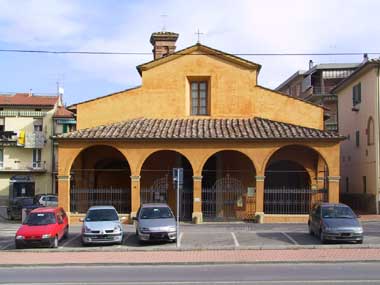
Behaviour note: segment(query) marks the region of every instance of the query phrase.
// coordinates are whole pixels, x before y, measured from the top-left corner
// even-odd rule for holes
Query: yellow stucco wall
[[[210,117],[260,117],[308,127],[323,129],[323,109],[308,103],[275,92],[257,85],[257,70],[253,68],[247,68],[214,56],[198,54],[180,57],[142,72],[142,86],[137,88],[83,103],[77,105],[77,128],[80,129],[117,122],[129,119],[142,117],[151,118],[181,118],[190,116],[190,105],[189,78],[205,78],[209,80],[210,90]]]

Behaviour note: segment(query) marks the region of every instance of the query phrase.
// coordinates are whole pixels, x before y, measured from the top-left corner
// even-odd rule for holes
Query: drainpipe
[[[375,185],[376,189],[376,213],[379,214],[379,182],[380,172],[379,174],[380,166],[379,156],[380,154],[380,139],[379,135],[380,133],[380,129],[379,131],[380,126],[379,121],[380,123],[379,111],[380,107],[379,105],[380,101],[379,96],[379,86],[380,82],[379,78],[380,74],[380,65],[378,64],[377,63],[376,84],[376,93],[375,122],[375,151],[376,159],[375,157],[376,169],[376,181]]]

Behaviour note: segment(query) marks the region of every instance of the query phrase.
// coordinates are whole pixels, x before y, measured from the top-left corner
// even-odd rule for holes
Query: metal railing
[[[316,190],[308,189],[292,189],[285,188],[281,189],[264,189],[264,213],[269,214],[308,214],[313,206],[316,202],[327,202],[327,197],[328,191],[325,189]]]
[[[92,206],[101,205],[110,205],[114,206],[118,213],[130,213],[131,209],[131,190],[127,188],[77,188],[73,187],[70,191],[70,212],[75,213],[86,213],[88,209]]]
[[[7,110],[2,110],[4,111],[0,111],[0,117],[35,117],[33,118],[41,117],[45,117],[47,113],[46,111],[25,111]]]

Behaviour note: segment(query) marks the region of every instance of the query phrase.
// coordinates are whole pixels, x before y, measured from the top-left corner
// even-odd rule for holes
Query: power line
[[[34,50],[12,49],[0,49],[0,52],[7,53],[28,53],[51,54],[65,54],[88,55],[151,55],[151,52],[122,52],[100,51],[72,51],[50,50]],[[380,52],[351,52],[319,53],[303,53],[298,53],[233,53],[230,55],[239,56],[351,56],[367,54],[368,55],[380,55]],[[188,54],[177,52],[176,55],[214,55],[218,53],[206,53]],[[225,53],[220,52],[221,55]]]

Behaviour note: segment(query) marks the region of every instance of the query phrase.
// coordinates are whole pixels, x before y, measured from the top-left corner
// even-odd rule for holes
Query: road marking
[[[297,241],[294,240],[291,236],[284,232],[281,232],[286,238],[290,240],[293,244],[298,245]]]
[[[71,242],[81,236],[79,235],[81,234],[76,234],[75,236],[65,241],[60,247],[60,248],[64,247]]]
[[[238,241],[234,232],[231,232],[232,237],[234,241],[235,247],[239,247],[240,245]]]
[[[182,238],[184,234],[184,232],[181,232],[179,238],[178,243],[179,248],[181,245]]]

